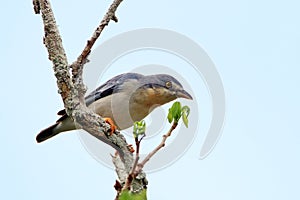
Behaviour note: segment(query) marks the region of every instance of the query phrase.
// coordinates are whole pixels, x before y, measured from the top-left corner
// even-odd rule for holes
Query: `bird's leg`
[[[104,119],[106,123],[110,124],[111,129],[110,134],[111,135],[114,133],[117,128],[117,126],[116,126],[111,118],[104,118]],[[130,144],[127,146],[129,151],[132,153],[135,151],[132,145],[133,144]]]
[[[132,144],[129,144],[127,147],[130,152],[132,153],[136,152],[135,151]]]
[[[104,118],[104,119],[106,123],[110,124],[110,131],[111,129],[110,135],[112,135],[115,131],[117,128],[117,126],[116,126],[111,118]]]

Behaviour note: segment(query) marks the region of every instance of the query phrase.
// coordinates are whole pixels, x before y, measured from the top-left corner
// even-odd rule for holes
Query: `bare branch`
[[[139,174],[147,162],[158,152],[161,148],[165,146],[165,143],[168,137],[170,137],[172,133],[176,128],[178,124],[177,122],[173,122],[173,123],[167,134],[163,135],[162,141],[161,142],[153,151],[149,153],[146,157],[141,163],[137,164],[137,166],[135,170],[135,174]]]
[[[76,61],[69,67],[72,68],[72,73],[73,77],[72,78],[72,82],[73,82],[77,92],[78,92],[79,99],[82,104],[84,104],[84,95],[86,92],[86,88],[83,82],[82,76],[84,64],[88,62],[87,58],[90,53],[92,48],[96,41],[98,39],[105,27],[109,24],[110,20],[112,20],[116,22],[118,21],[115,15],[115,13],[118,7],[123,0],[114,0],[105,15],[89,40],[88,40],[86,45],[82,51],[82,52],[78,57]]]
[[[82,72],[72,80],[81,80],[78,82],[72,82],[67,59],[62,43],[61,37],[59,33],[51,6],[49,0],[34,0],[34,8],[39,7],[41,12],[44,25],[44,30],[45,34],[44,39],[44,43],[48,51],[49,58],[53,64],[53,68],[57,81],[57,85],[65,107],[67,114],[73,118],[77,125],[91,134],[95,137],[115,148],[119,152],[122,157],[125,153],[129,158],[130,152],[129,152],[125,138],[115,135],[110,136],[109,131],[110,127],[100,116],[94,113],[87,108],[83,100],[84,99],[83,94],[78,88],[84,88],[82,80]],[[131,166],[127,163],[126,167],[129,173]],[[79,67],[82,70],[83,65]],[[116,10],[115,6],[113,11]]]
[[[107,26],[109,24],[110,20],[112,20],[116,22],[118,21],[117,16],[116,18],[115,13],[118,7],[123,0],[114,0],[105,15],[101,21],[99,26],[97,27],[92,36],[87,42],[87,43],[80,56],[78,57],[76,62],[81,65],[85,63],[88,55],[89,55],[94,44],[102,32],[106,25]]]
[[[39,0],[33,0],[33,2],[35,14],[40,14],[40,4]]]
[[[66,106],[67,105],[65,102],[70,102],[72,99],[70,93],[72,87],[72,84],[70,80],[70,76],[67,58],[62,44],[62,40],[58,30],[52,9],[49,0],[34,0],[34,7],[35,11],[42,11],[42,17],[44,25],[44,33],[45,31],[44,39],[44,43],[48,51],[49,59],[53,62],[53,67],[57,80],[57,84],[59,91]]]
[[[132,181],[135,177],[135,174],[134,173],[138,163],[140,156],[139,157],[140,148],[140,144],[145,135],[145,133],[141,138],[139,141],[138,136],[135,137],[136,151],[135,159],[132,167],[131,173],[128,175],[125,183],[123,189],[129,189],[130,185],[131,185]]]
[[[62,40],[58,30],[52,9],[49,0],[33,0],[35,13],[42,13],[42,17],[44,25],[44,30],[45,34],[44,39],[44,43],[48,51],[49,58],[53,64],[53,68],[57,81],[57,85],[64,104],[65,109],[68,115],[73,118],[77,126],[85,130],[95,137],[116,149],[118,153],[113,158],[117,173],[120,180],[124,183],[128,175],[131,174],[133,161],[133,154],[128,150],[128,145],[123,135],[117,131],[113,134],[109,134],[110,127],[100,116],[94,113],[86,107],[84,100],[84,96],[86,89],[82,79],[83,66],[87,61],[87,57],[89,54],[94,43],[111,20],[118,21],[115,13],[122,0],[114,0],[103,19],[88,42],[81,54],[71,66],[68,65],[66,54],[62,44]],[[132,183],[132,187],[133,191],[139,191],[147,186],[147,182],[145,175],[141,169],[138,174],[135,175],[136,179]],[[70,73],[70,68],[72,68],[72,76]]]
[[[140,157],[139,155],[140,149],[140,144],[145,135],[145,134],[141,137],[140,141],[136,136],[135,140],[136,148],[136,152],[135,159],[132,169],[131,174],[134,174],[134,172]]]

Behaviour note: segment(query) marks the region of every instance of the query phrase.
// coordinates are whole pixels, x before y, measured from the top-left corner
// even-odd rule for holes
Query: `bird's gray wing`
[[[122,84],[127,81],[133,79],[137,80],[143,77],[143,75],[136,73],[123,73],[112,78],[105,83],[103,84],[93,91],[87,96],[85,98],[86,105],[88,106],[94,102],[100,99],[120,91],[121,87]],[[66,110],[60,110],[57,114],[63,116],[56,121],[59,122],[67,118],[68,117],[65,111]]]
[[[125,73],[116,76],[109,80],[105,83],[89,94],[85,99],[86,105],[88,106],[99,99],[103,98],[112,94],[115,93],[119,92],[124,82],[134,79],[137,80],[144,76],[143,75],[136,73]]]

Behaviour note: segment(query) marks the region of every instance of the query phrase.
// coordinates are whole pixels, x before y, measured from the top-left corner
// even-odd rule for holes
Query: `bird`
[[[112,78],[100,86],[85,97],[86,106],[105,119],[111,126],[111,130],[113,133],[114,129],[123,130],[132,126],[135,121],[140,121],[143,119],[157,107],[161,106],[178,98],[193,99],[191,95],[186,91],[183,88],[182,84],[172,76],[167,74],[162,74],[146,75],[130,72],[132,73],[123,73]],[[65,110],[60,110],[57,114],[61,116],[54,124],[43,130],[36,136],[36,141],[40,143],[60,133],[77,129],[75,124],[72,118],[68,116]]]

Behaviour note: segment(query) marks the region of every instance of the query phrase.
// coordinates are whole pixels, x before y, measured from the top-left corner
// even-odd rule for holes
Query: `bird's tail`
[[[66,116],[62,116],[55,124],[43,130],[37,135],[36,140],[39,143],[44,141],[62,132],[68,131],[76,129],[76,127],[73,121],[70,117]]]
[[[40,143],[58,134],[59,133],[61,132],[59,131],[57,131],[57,129],[58,123],[55,124],[41,131],[36,137],[36,141],[39,143]]]

